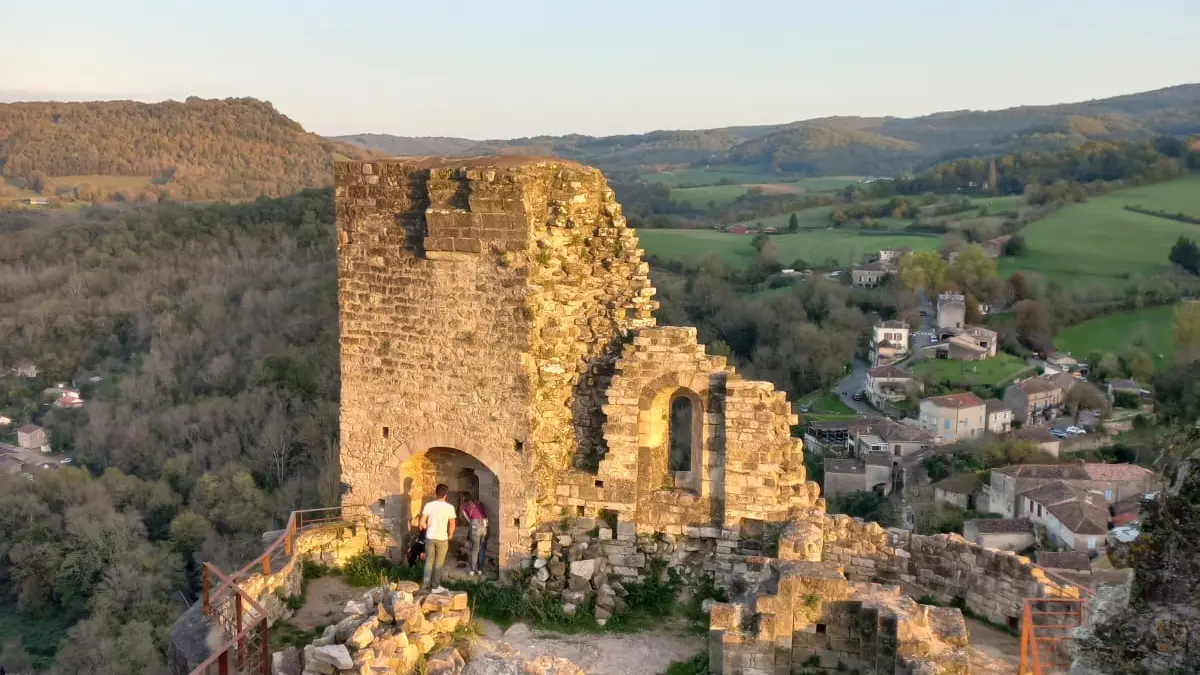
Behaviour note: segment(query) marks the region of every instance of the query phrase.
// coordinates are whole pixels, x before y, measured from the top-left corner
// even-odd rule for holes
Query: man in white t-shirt
[[[447,502],[448,486],[444,484],[438,484],[435,489],[436,499],[424,505],[419,523],[426,531],[426,556],[423,580],[423,587],[436,593],[443,593],[447,591],[440,584],[441,573],[448,550],[448,544],[455,530],[457,513],[455,508]]]

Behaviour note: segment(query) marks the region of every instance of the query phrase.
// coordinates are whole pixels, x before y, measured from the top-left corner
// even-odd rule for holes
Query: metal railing
[[[1056,583],[1079,589],[1079,597],[1056,597],[1028,598],[1024,601],[1020,643],[1020,664],[1019,675],[1051,675],[1067,673],[1073,660],[1070,650],[1075,629],[1085,623],[1094,591],[1090,588],[1071,581],[1048,570],[1044,570],[1049,578]]]
[[[255,559],[239,570],[229,575],[222,573],[216,566],[206,562],[202,566],[202,611],[230,638],[214,649],[207,659],[191,671],[190,675],[270,675],[271,666],[269,616],[260,604],[243,590],[239,582],[260,571],[265,576],[272,574],[272,561],[288,559],[294,555],[295,537],[305,529],[350,523],[357,519],[352,513],[363,508],[352,505],[293,511],[282,533]]]

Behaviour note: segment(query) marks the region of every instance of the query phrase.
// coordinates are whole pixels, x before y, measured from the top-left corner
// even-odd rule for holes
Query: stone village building
[[[533,567],[535,591],[560,593],[575,608],[591,597],[599,620],[611,595],[607,580],[641,578],[653,558],[679,570],[686,579],[709,574],[733,599],[713,606],[710,617],[710,672],[732,675],[796,671],[809,659],[866,673],[968,673],[965,624],[958,609],[920,605],[911,598],[928,595],[945,604],[957,602],[992,621],[1016,625],[1025,597],[1078,597],[1078,589],[1053,582],[1027,558],[981,548],[955,535],[914,536],[843,516],[828,516],[817,484],[807,480],[801,441],[790,434],[797,419],[784,395],[768,383],[745,380],[722,357],[707,354],[694,329],[655,326],[653,291],[637,240],[600,172],[568,161],[509,157],[339,162],[335,164],[341,363],[340,465],[344,508],[355,513],[353,537],[338,541],[334,563],[356,550],[400,557],[417,513],[440,481],[459,493],[478,493],[494,524],[490,555],[503,572]],[[171,670],[183,674],[207,653],[197,637],[206,627],[197,602],[172,629]],[[265,598],[286,581],[266,570],[238,583]]]
[[[893,319],[877,323],[873,325],[870,347],[870,358],[873,366],[885,366],[907,357],[910,351],[910,337],[911,329],[907,323]]]

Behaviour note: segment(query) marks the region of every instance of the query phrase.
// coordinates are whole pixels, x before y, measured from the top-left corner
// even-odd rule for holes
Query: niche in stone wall
[[[645,422],[641,444],[650,450],[655,462],[654,472],[663,475],[662,488],[699,492],[700,477],[703,473],[702,462],[704,408],[701,397],[690,389],[680,387],[661,391],[653,399],[643,418]]]

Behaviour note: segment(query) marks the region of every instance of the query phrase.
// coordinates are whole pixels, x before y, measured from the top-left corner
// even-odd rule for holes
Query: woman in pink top
[[[469,549],[468,560],[470,568],[469,576],[481,576],[486,550],[487,522],[486,511],[481,503],[472,496],[468,495],[462,507],[462,515],[469,525]]]

